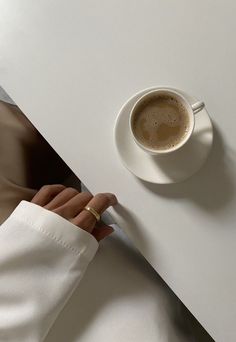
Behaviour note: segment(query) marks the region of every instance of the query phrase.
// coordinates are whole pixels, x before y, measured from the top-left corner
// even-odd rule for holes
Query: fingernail
[[[115,195],[111,193],[108,193],[107,196],[109,196],[111,203],[111,205],[115,205],[119,202],[118,201]]]
[[[114,231],[115,230],[111,227],[109,227],[108,235],[111,235]]]

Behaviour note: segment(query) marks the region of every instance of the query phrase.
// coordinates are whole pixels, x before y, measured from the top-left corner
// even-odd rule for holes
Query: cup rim
[[[159,154],[167,154],[175,151],[179,149],[184,145],[185,145],[191,136],[194,129],[195,124],[195,120],[193,110],[191,105],[184,96],[180,93],[174,90],[167,88],[157,88],[159,89],[154,89],[149,91],[141,96],[134,104],[130,112],[129,123],[131,133],[137,145],[147,152],[158,155]],[[184,103],[184,104],[187,108],[188,113],[191,118],[191,127],[183,140],[173,148],[162,150],[152,149],[142,144],[136,137],[133,131],[132,123],[133,117],[135,113],[135,110],[142,101],[153,94],[164,92],[168,93],[173,94],[181,99]]]

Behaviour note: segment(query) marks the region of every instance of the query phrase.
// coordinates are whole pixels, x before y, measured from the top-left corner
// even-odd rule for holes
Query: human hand
[[[109,207],[117,204],[117,200],[114,194],[108,193],[99,193],[94,196],[87,192],[80,192],[73,188],[57,184],[52,185],[45,185],[36,193],[31,202],[45,208],[61,216],[80,228],[90,233],[99,241],[111,234],[113,232],[113,228],[96,219],[96,218],[90,211],[83,209],[87,206],[93,209],[100,215]]]

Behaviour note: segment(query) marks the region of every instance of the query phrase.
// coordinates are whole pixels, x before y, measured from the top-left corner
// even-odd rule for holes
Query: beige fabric
[[[0,101],[0,224],[4,221],[19,203],[23,199],[30,200],[38,189],[45,184],[60,183],[72,172],[50,146],[37,131],[17,106],[11,105],[4,102]]]

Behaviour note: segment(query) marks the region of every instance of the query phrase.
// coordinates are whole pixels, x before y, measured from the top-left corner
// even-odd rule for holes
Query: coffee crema
[[[134,135],[139,142],[146,147],[155,150],[167,150],[175,147],[183,140],[188,132],[190,126],[189,117],[187,110],[182,103],[173,97],[165,95],[160,95],[155,97],[153,97],[141,103],[136,109],[132,124]]]

